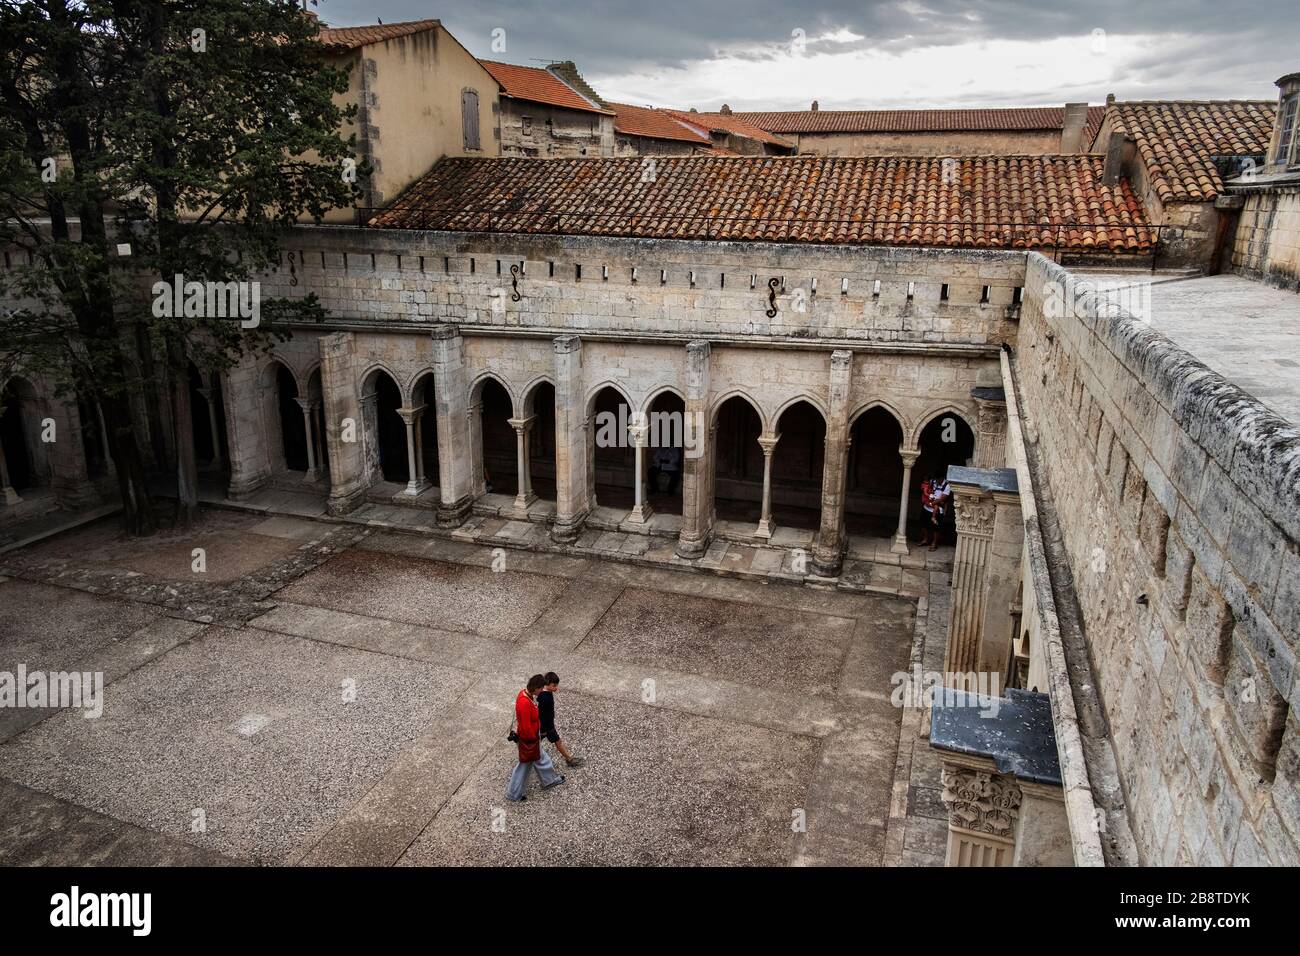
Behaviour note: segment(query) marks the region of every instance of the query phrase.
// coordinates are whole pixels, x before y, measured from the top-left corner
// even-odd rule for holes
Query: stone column
[[[340,332],[324,336],[318,340],[321,358],[320,369],[325,436],[330,462],[330,492],[327,507],[330,514],[337,516],[349,513],[361,504],[370,482],[364,451],[365,422],[359,393],[363,383],[355,380],[360,371],[357,366],[353,333]]]
[[[556,516],[551,535],[557,542],[568,543],[576,540],[589,513],[587,453],[586,410],[583,394],[582,343],[577,335],[562,335],[554,339],[555,416],[556,422]]]
[[[1003,388],[974,388],[971,393],[978,406],[977,426],[978,430],[972,465],[977,468],[998,469],[1007,466],[1006,451],[1007,408]]]
[[[634,415],[633,424],[627,429],[634,446],[634,506],[627,519],[631,524],[646,524],[654,513],[645,496],[644,454],[648,439],[649,427],[642,412]]]
[[[427,484],[420,476],[421,471],[417,449],[416,427],[420,413],[424,410],[424,405],[417,407],[398,408],[397,412],[405,424],[408,456],[408,485],[403,494],[414,497],[418,496],[427,488]]]
[[[814,574],[825,577],[834,577],[840,573],[845,543],[844,524],[844,507],[847,451],[849,442],[848,403],[851,380],[853,353],[847,350],[835,350],[831,356],[820,526],[812,550],[811,563]]]
[[[531,452],[530,439],[531,431],[536,419],[535,415],[524,418],[509,419],[509,424],[515,429],[517,440],[517,493],[514,504],[514,516],[525,520],[528,516],[528,510],[538,497],[533,493],[531,485]]]
[[[771,517],[771,470],[774,450],[780,438],[779,434],[758,437],[758,442],[762,448],[764,460],[763,484],[760,520],[754,536],[766,539],[771,539],[773,531]]]
[[[966,689],[961,676],[979,671],[981,634],[984,614],[984,582],[995,521],[995,507],[990,496],[964,486],[952,485],[954,506],[957,524],[957,543],[953,566],[951,612],[944,669],[947,681],[953,686]]]
[[[0,493],[6,506],[12,506],[20,503],[22,499],[11,485],[11,481],[6,460],[2,446],[0,446]],[[4,409],[0,409],[1,415]]]
[[[992,761],[978,760],[979,765],[987,763],[989,769],[974,768],[969,762],[949,759],[945,754],[942,773],[942,801],[948,810],[948,839],[945,866],[950,867],[1005,867],[1013,865],[1017,819],[1023,794],[1015,778],[992,772]]]
[[[253,355],[245,355],[223,373],[222,388],[225,397],[224,410],[230,470],[228,497],[234,500],[250,498],[269,480],[270,474],[266,425],[264,419],[258,369]],[[351,360],[349,352],[344,360]]]
[[[432,330],[435,408],[437,426],[440,498],[436,520],[440,527],[458,527],[470,513],[474,496],[473,487],[471,438],[468,417],[468,386],[464,359],[463,338],[455,325],[439,325]]]
[[[102,409],[102,405],[98,401],[94,403],[107,475],[115,475],[116,467],[112,452],[105,418]],[[220,442],[214,429],[214,439],[217,449],[217,461],[220,461],[219,454]],[[215,410],[213,410],[214,418],[212,427],[216,429],[215,416]]]
[[[904,555],[909,554],[907,534],[907,526],[910,501],[910,487],[912,470],[920,454],[919,449],[909,449],[901,445],[899,452],[904,466],[900,504],[898,527],[891,546],[891,552]]]
[[[210,431],[213,444],[213,455],[209,463],[209,468],[219,468],[221,463],[220,444],[217,428],[216,403],[213,389],[208,387],[198,388],[199,394],[203,397],[208,414]]]
[[[714,450],[709,412],[711,347],[708,341],[699,340],[686,345],[685,404],[683,428],[682,525],[676,551],[681,558],[690,559],[701,557],[707,549],[712,530],[714,501],[712,477]]]
[[[308,465],[305,477],[305,482],[315,482],[319,476],[314,437],[314,412],[316,403],[308,399],[294,398],[302,411],[304,420]]]
[[[958,534],[957,550],[954,562],[952,606],[945,669],[953,686],[963,686],[959,675],[996,671],[1003,681],[1013,633],[1011,611],[1020,594],[1020,565],[1024,536],[1015,470],[953,467],[949,468],[948,479],[953,492]]]
[[[415,461],[416,467],[415,476],[423,488],[430,487],[424,469],[422,423],[423,416],[429,412],[426,404],[416,409],[413,425],[415,441]]]

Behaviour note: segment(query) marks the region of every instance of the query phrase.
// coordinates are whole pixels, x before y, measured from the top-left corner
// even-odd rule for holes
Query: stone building
[[[1263,165],[1271,137],[1275,104],[1264,101],[1168,101],[1116,102],[1110,97],[1092,149],[1107,156],[1106,176],[1112,181],[1121,175],[1133,183],[1152,223],[1159,228],[1159,265],[1171,268],[1189,268],[1212,272],[1226,267],[1232,228],[1242,200],[1225,193],[1224,181]]]
[[[501,86],[501,155],[509,157],[558,158],[611,156],[615,153],[614,112],[582,78],[572,62],[552,64],[544,68],[529,67],[484,60],[483,65]]]
[[[616,113],[615,124],[616,140],[615,155],[620,157],[635,156],[685,156],[713,150],[713,142],[707,130],[683,122],[664,110],[618,103],[610,103]]]
[[[444,156],[500,156],[498,117],[498,88],[496,80],[436,19],[410,22],[353,27],[320,27],[318,38],[326,50],[326,61],[337,68],[350,70],[348,91],[336,97],[340,105],[357,105],[358,112],[353,125],[342,134],[356,133],[358,159],[370,162],[374,172],[362,185],[366,193],[361,208],[372,209],[389,203]],[[325,216],[327,222],[356,222],[356,210],[336,209]]]
[[[796,152],[796,145],[730,113],[724,109],[722,113],[704,113],[666,109],[661,110],[699,132],[709,136],[717,154],[748,155],[789,155]]]
[[[1102,108],[1080,103],[1048,108],[925,109],[897,110],[822,110],[701,114],[714,120],[729,115],[772,133],[795,145],[799,153],[834,156],[942,156],[1074,153],[1088,151],[1101,119]]]
[[[1239,272],[1292,289],[1300,288],[1300,135],[1298,128],[1300,106],[1300,74],[1289,74],[1276,81],[1280,91],[1276,116],[1266,161],[1260,168],[1228,181],[1225,188],[1232,196],[1241,198],[1242,206],[1233,241],[1233,264]]]

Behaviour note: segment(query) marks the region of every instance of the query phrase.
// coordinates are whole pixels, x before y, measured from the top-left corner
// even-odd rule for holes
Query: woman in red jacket
[[[535,768],[543,789],[557,785],[565,780],[564,776],[557,773],[549,756],[540,744],[541,726],[535,696],[545,685],[545,677],[535,674],[517,696],[515,704],[516,741],[518,748],[518,763],[511,776],[506,796],[512,802],[526,800],[524,792],[530,770]]]

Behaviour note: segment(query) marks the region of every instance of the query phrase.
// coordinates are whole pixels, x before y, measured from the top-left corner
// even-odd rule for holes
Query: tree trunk
[[[145,472],[136,439],[128,399],[121,395],[101,399],[110,446],[109,450],[114,462],[123,508],[124,527],[128,534],[139,536],[150,534],[156,529]]]
[[[169,345],[169,363],[172,369],[171,384],[172,412],[176,458],[176,496],[175,525],[187,531],[199,521],[198,481],[187,357],[177,342]]]

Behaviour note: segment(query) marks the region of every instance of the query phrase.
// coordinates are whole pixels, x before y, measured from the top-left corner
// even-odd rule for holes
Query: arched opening
[[[635,504],[635,450],[629,430],[633,410],[623,394],[614,388],[607,386],[599,391],[589,402],[588,415],[589,468],[588,481],[592,507],[599,506],[628,510]]]
[[[12,379],[0,394],[0,404],[4,409],[0,422],[0,443],[8,479],[6,487],[18,492],[37,487],[41,482],[37,451],[31,429],[39,426],[36,395],[32,386],[23,379]]]
[[[714,428],[714,506],[718,520],[757,523],[761,513],[764,462],[762,448],[758,441],[762,431],[761,418],[752,404],[740,396],[733,396],[717,409]]]
[[[77,397],[77,408],[80,425],[82,449],[86,468],[87,477],[93,480],[101,478],[108,473],[108,451],[98,414],[98,407],[92,397],[78,392]]]
[[[928,478],[946,477],[949,466],[966,466],[972,458],[974,449],[974,434],[969,425],[956,413],[948,411],[937,415],[925,425],[918,438],[919,455],[912,473],[909,493],[913,502],[919,502],[921,484]],[[942,523],[945,535],[949,537],[954,533],[953,509],[950,505]],[[922,508],[916,504],[917,520],[923,520]]]
[[[424,479],[428,485],[436,488],[439,484],[439,463],[435,384],[433,374],[427,372],[416,383],[413,389],[413,406],[421,409],[416,430],[416,452],[420,478]]]
[[[886,408],[876,406],[860,414],[852,425],[846,485],[845,524],[848,533],[873,537],[888,537],[896,532],[904,466],[899,451],[904,443],[904,432],[897,419]]]
[[[220,458],[217,452],[219,440],[213,428],[215,421],[215,410],[210,407],[210,401],[215,402],[215,390],[208,388],[203,374],[191,361],[187,369],[190,398],[191,421],[195,458],[198,465],[210,467],[219,466]]]
[[[656,397],[650,406],[647,414],[648,436],[647,454],[643,454],[643,467],[647,468],[646,487],[650,504],[655,513],[682,515],[682,477],[685,459],[685,403],[681,397],[670,391],[665,391]]]
[[[292,374],[284,365],[276,363],[277,398],[285,469],[292,471],[307,472],[308,465],[306,428],[302,409],[297,400],[297,384]]]
[[[776,432],[780,437],[773,454],[771,483],[772,519],[776,525],[816,531],[820,521],[821,499],[826,433],[825,422],[820,412],[808,401],[799,401],[789,407],[781,414],[776,426]]]
[[[528,435],[529,469],[532,493],[542,500],[554,501],[556,497],[556,457],[555,389],[549,382],[541,382],[533,388],[526,400],[525,415],[531,414],[534,419]]]
[[[410,476],[405,424],[398,411],[402,406],[401,392],[395,380],[383,369],[376,369],[367,377],[362,394],[362,408],[366,430],[366,465],[372,484],[383,482],[407,484]]]
[[[479,389],[480,435],[485,486],[488,492],[513,497],[518,493],[518,462],[516,432],[510,422],[514,417],[513,402],[509,393],[498,381],[489,378],[483,381]]]

